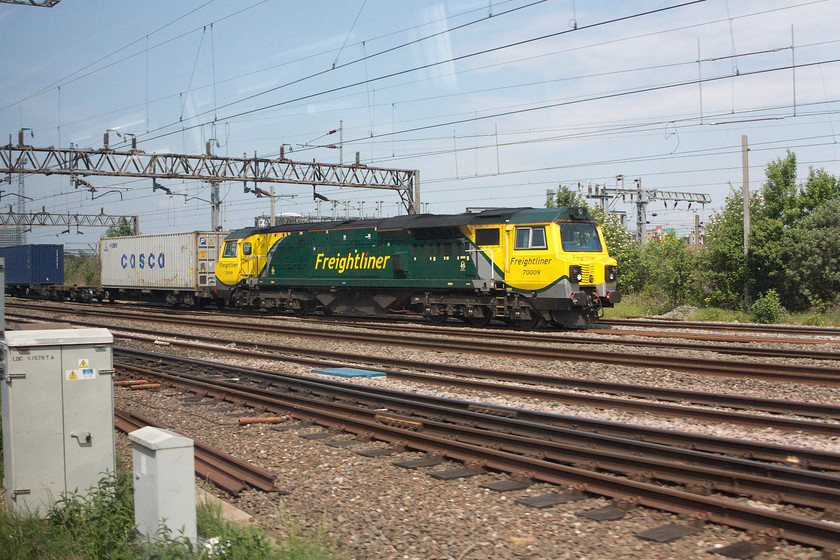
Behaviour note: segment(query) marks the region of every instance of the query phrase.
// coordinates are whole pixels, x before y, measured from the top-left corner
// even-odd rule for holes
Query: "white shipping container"
[[[100,240],[101,287],[152,290],[190,290],[199,291],[203,288],[215,286],[215,266],[223,240],[227,236],[227,232],[188,232],[109,238],[104,238]]]

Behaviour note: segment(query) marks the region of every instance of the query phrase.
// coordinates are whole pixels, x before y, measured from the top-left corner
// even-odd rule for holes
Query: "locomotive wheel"
[[[513,322],[520,330],[532,330],[538,327],[542,322],[540,316],[535,315],[527,319],[518,319]]]
[[[463,318],[466,323],[474,327],[482,327],[486,326],[491,322],[492,316],[490,310],[486,307],[480,307],[476,309],[481,311],[482,315],[478,316],[466,316]]]
[[[299,306],[292,308],[292,312],[295,317],[302,317],[308,314],[311,306],[309,301],[300,299],[296,301]]]
[[[442,325],[447,321],[449,317],[447,313],[444,313],[436,315],[428,315],[427,318],[433,325]]]

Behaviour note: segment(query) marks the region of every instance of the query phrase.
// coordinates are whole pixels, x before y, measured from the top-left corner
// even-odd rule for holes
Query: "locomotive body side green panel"
[[[473,254],[467,252],[464,238],[419,239],[409,231],[389,231],[384,235],[375,228],[313,230],[295,233],[279,240],[270,250],[267,263],[257,283],[263,287],[316,287],[333,286],[382,287],[453,288],[472,287],[476,272]]]

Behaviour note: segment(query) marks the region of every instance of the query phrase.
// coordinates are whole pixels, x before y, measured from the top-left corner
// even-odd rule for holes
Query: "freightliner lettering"
[[[340,275],[347,270],[359,270],[382,269],[386,267],[391,256],[373,256],[366,252],[342,257],[340,253],[334,257],[326,257],[324,253],[319,253],[316,258],[315,270],[337,270]]]

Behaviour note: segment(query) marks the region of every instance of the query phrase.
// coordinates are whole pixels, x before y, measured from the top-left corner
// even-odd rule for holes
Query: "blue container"
[[[9,247],[0,247],[0,257],[5,258],[5,281],[7,285],[61,285],[64,281],[64,260],[63,245],[22,245]]]

